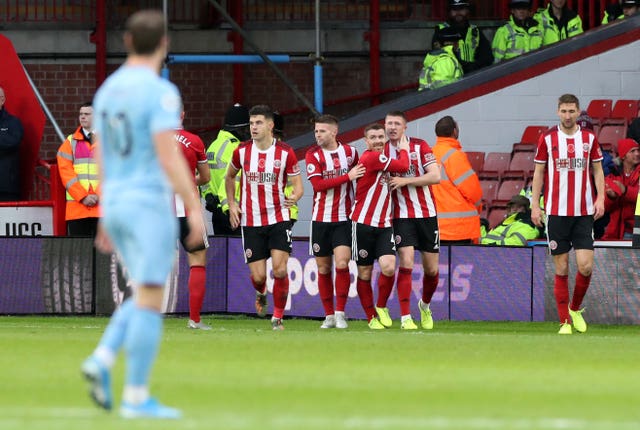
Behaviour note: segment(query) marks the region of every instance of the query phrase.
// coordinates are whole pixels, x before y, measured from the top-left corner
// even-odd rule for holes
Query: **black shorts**
[[[209,246],[206,230],[200,242],[194,246],[189,249],[186,244],[186,239],[190,232],[190,228],[186,217],[179,217],[179,236],[180,242],[183,248],[188,252],[192,252],[202,250],[208,248]]]
[[[292,249],[292,232],[291,228],[292,224],[289,220],[270,225],[257,227],[242,227],[242,237],[245,260],[246,264],[271,257],[271,250],[279,250],[291,253]]]
[[[382,228],[374,227],[358,223],[354,223],[354,242],[352,248],[352,257],[358,266],[368,266],[373,265],[374,261],[381,256],[386,255],[395,255],[395,244],[393,231],[393,227]]]
[[[311,254],[317,257],[333,256],[333,250],[339,246],[346,246],[351,247],[352,241],[352,221],[334,222],[319,222],[313,221],[311,225],[311,235],[310,240]]]
[[[402,218],[393,220],[393,227],[395,238],[395,243],[397,248],[411,246],[415,249],[424,252],[439,253],[440,244],[437,217],[430,217],[428,218]]]
[[[559,216],[549,215],[547,218],[547,235],[549,243],[549,248],[552,255],[557,255],[567,253],[571,248],[593,250],[594,246],[593,224],[594,220],[592,215],[574,217],[572,216]]]

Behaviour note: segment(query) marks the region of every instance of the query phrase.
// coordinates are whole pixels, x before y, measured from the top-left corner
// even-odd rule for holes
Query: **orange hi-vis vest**
[[[94,158],[94,145],[86,140],[80,126],[73,134],[68,136],[59,149],[57,155],[58,168],[62,183],[67,191],[66,196],[67,201],[65,219],[71,220],[95,217],[100,217],[99,205],[91,207],[86,206],[80,202],[89,194],[98,194],[99,183],[98,176],[98,167]]]
[[[449,240],[454,241],[471,239],[476,243],[480,236],[480,218],[482,191],[478,177],[471,166],[466,155],[462,150],[459,140],[449,137],[437,137],[435,145],[432,149],[438,163],[442,166],[440,183],[432,186],[432,190],[435,198],[438,215],[439,235],[441,240]]]

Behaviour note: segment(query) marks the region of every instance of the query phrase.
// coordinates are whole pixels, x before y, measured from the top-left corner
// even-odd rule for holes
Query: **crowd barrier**
[[[23,238],[0,238],[0,314],[71,314],[108,315],[131,293],[115,255],[104,255],[96,252],[90,239],[55,237],[27,237]],[[439,284],[431,305],[436,320],[533,321],[555,321],[557,317],[553,291],[553,265],[545,246],[518,248],[471,246],[454,246],[441,248]],[[584,301],[589,322],[611,324],[640,324],[640,251],[629,248],[606,247],[595,249],[595,266],[591,287]],[[254,313],[255,293],[249,280],[249,271],[243,260],[241,239],[212,237],[207,256],[207,290],[203,307],[204,313]],[[289,261],[290,292],[285,315],[303,317],[323,317],[323,311],[317,288],[317,268],[314,259],[308,255],[308,241],[294,241],[292,255]],[[177,264],[167,284],[164,307],[166,313],[188,313],[188,266],[185,252],[179,249],[176,253]],[[351,261],[351,287],[346,312],[350,319],[363,319],[364,315],[356,294],[356,265]],[[417,254],[412,286],[414,317],[418,318],[417,301],[421,296],[422,271]],[[394,288],[389,304],[392,317],[399,318],[399,310]],[[570,268],[570,286],[576,269],[573,264]],[[270,277],[267,284],[271,292],[274,280]],[[375,265],[373,275],[375,280],[379,271]]]

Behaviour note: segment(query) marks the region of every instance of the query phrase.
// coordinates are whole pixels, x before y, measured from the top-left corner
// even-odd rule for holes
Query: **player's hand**
[[[594,220],[598,220],[599,218],[603,217],[605,212],[604,205],[604,198],[600,197],[598,197],[595,202],[594,205],[595,212],[594,213]]]
[[[621,182],[617,180],[612,181],[618,186],[621,192],[621,196],[625,194],[626,192],[626,186]]]
[[[239,227],[240,223],[240,220],[242,212],[240,208],[236,202],[230,202],[229,207],[229,218],[231,226],[234,230]]]
[[[406,135],[402,134],[404,135],[400,138],[398,145],[398,149],[401,150],[405,150],[408,152],[410,147],[409,146],[409,139]]]
[[[285,199],[283,203],[283,206],[288,209],[295,205],[297,201],[293,195],[294,194],[291,195],[285,198]]]
[[[189,226],[189,235],[186,237],[185,242],[187,249],[194,249],[202,245],[204,236],[205,236],[206,232],[201,210],[197,210],[195,211],[191,211],[187,217],[187,222]]]
[[[114,248],[110,238],[107,233],[103,226],[101,220],[98,223],[97,231],[94,243],[97,249],[101,252],[107,254],[114,252]]]
[[[359,163],[351,169],[348,173],[349,180],[351,180],[352,181],[361,177],[365,174],[366,170],[365,166]]]
[[[408,184],[408,178],[406,178],[398,176],[392,176],[389,181],[390,187],[393,190],[395,190]]]
[[[540,208],[541,207],[532,207],[531,212],[531,219],[534,224],[535,225],[539,227],[543,227],[542,218],[542,212]]]

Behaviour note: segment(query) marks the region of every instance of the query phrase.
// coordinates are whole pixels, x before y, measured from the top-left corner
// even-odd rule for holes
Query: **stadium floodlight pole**
[[[314,76],[314,88],[315,104],[316,108],[319,113],[323,113],[323,71],[321,63],[322,59],[320,55],[320,0],[315,0],[315,25],[316,47],[315,53]]]
[[[288,79],[284,74],[251,39],[248,34],[237,23],[216,0],[207,0],[221,15],[231,26],[234,30],[238,32],[247,43],[263,60],[295,95],[316,117],[319,113],[313,105],[298,89],[293,82]]]

